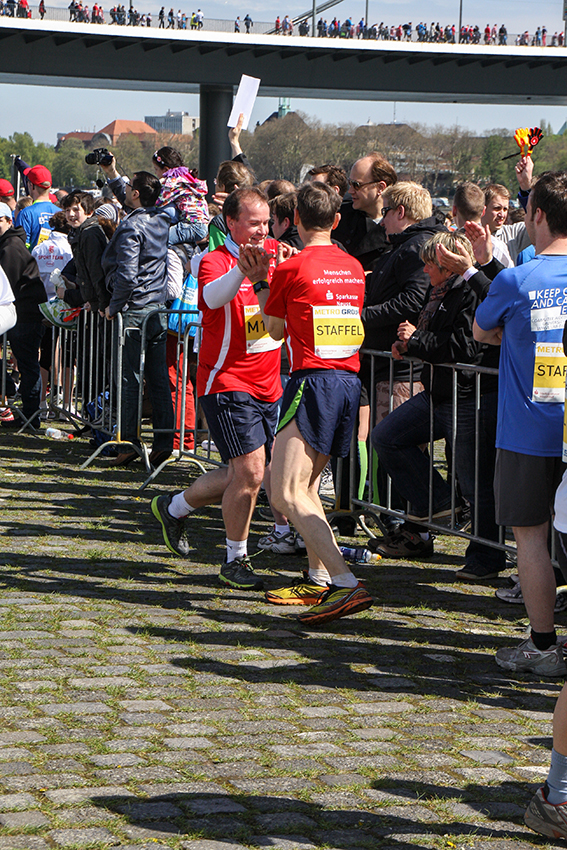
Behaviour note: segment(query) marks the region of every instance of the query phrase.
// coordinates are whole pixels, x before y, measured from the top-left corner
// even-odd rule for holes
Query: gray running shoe
[[[175,554],[185,556],[189,554],[190,546],[185,533],[185,519],[176,519],[169,514],[168,507],[172,499],[172,494],[158,496],[153,499],[151,505],[152,512],[161,525],[164,541],[168,549]]]
[[[512,587],[504,588],[500,588],[495,591],[495,596],[502,601],[511,604],[524,604],[524,600],[519,580]],[[567,610],[567,587],[563,586],[557,588],[556,595],[556,600],[554,610],[555,613],[561,612]]]
[[[536,832],[554,838],[567,838],[567,803],[556,805],[548,803],[546,798],[547,784],[538,790],[530,802],[524,816],[524,820],[527,826]]]
[[[257,545],[259,550],[264,550],[283,555],[290,555],[296,553],[295,542],[295,534],[291,531],[281,534],[276,531],[275,526],[271,533],[260,538]]]
[[[537,648],[530,637],[523,641],[518,646],[511,648],[503,648],[497,651],[495,658],[497,664],[504,669],[521,673],[525,672],[548,677],[564,676],[567,672],[567,666],[564,659],[563,650],[563,645],[558,643],[543,651]]]
[[[230,587],[242,590],[263,590],[263,579],[255,573],[250,561],[247,557],[235,559],[222,565],[219,575],[219,581],[223,584]]]

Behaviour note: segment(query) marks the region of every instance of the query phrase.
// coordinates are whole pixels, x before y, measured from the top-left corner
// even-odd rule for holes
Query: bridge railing
[[[235,20],[205,18],[201,29],[212,32],[235,32]],[[43,20],[69,22],[71,16],[68,8],[46,6]],[[90,19],[92,7],[89,11],[89,21],[74,18],[75,22],[88,23],[95,26],[101,23],[123,25],[128,26],[128,9],[126,9],[124,20],[119,23],[113,21],[108,8],[104,12],[104,20],[94,21]],[[508,32],[506,41],[507,45],[523,44],[533,46],[534,34],[516,33]],[[274,22],[254,21],[249,31],[253,34],[274,34]],[[372,27],[368,33],[356,35],[356,24],[352,33],[353,39],[366,38],[383,41],[388,40],[398,41],[397,37],[389,39],[376,32],[377,24]],[[547,47],[562,46],[562,29],[555,34],[557,42],[552,32],[547,32]],[[6,4],[5,0],[0,16],[19,17],[17,3],[12,6]],[[135,26],[159,28],[160,23],[157,11],[152,13],[150,22],[139,22]],[[404,35],[400,41],[410,41],[414,43],[425,42],[430,43],[435,40],[431,38],[420,39],[414,28],[409,39]],[[166,15],[163,28],[179,31],[177,15],[176,14],[173,27],[170,26]],[[37,20],[40,16],[37,5],[30,8],[32,19]],[[191,32],[190,15],[187,15],[185,22],[181,29]],[[247,35],[244,20],[240,19],[240,33]],[[484,33],[480,32],[479,46],[484,46]],[[293,31],[293,35],[300,36],[297,24]],[[347,33],[341,33],[339,38],[347,38]],[[438,43],[448,43],[443,37]],[[498,35],[495,43],[499,43]],[[458,42],[458,33],[455,38]]]

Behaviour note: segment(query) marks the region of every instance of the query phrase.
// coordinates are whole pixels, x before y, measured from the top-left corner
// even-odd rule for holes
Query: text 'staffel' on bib
[[[563,403],[565,399],[565,384],[567,372],[567,358],[564,354],[562,343],[535,343],[535,355],[532,402],[545,403]]]
[[[545,331],[563,329],[567,314],[567,289],[561,288],[548,288],[550,289],[533,290],[528,293],[530,301],[530,317],[531,331],[536,333]]]
[[[252,354],[261,353],[277,349],[281,347],[282,341],[273,340],[269,335],[267,331],[258,305],[244,305],[244,317],[246,341],[246,354]]]
[[[356,306],[345,305],[341,306],[313,306],[314,345],[315,354],[322,359],[338,359],[350,357],[358,351],[364,340],[364,329]]]

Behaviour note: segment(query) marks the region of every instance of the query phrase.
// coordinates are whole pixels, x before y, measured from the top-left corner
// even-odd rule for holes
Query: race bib
[[[44,227],[42,226],[39,233],[38,239],[36,244],[39,245],[51,237],[52,233],[51,229],[48,227]]]
[[[565,399],[565,384],[567,372],[567,358],[564,354],[562,343],[536,343],[532,397],[532,402],[545,403],[563,403]]]
[[[355,354],[362,345],[364,338],[364,331],[357,306],[344,305],[342,306],[313,306],[314,351],[316,355],[323,359],[345,359]]]
[[[260,309],[258,305],[244,305],[244,312],[245,333],[246,341],[246,354],[252,354],[261,353],[281,348],[282,340],[273,340],[269,335],[265,327],[262,317]]]

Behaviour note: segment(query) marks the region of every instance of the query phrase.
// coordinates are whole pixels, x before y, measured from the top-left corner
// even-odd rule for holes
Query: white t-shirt
[[[40,243],[33,249],[32,254],[38,265],[40,276],[44,285],[48,299],[52,298],[56,295],[54,286],[50,281],[50,275],[56,269],[62,270],[72,258],[72,252],[66,234],[54,231],[52,231],[49,238]]]
[[[2,267],[0,265],[0,305],[3,305],[13,303],[15,299],[9,280]]]

